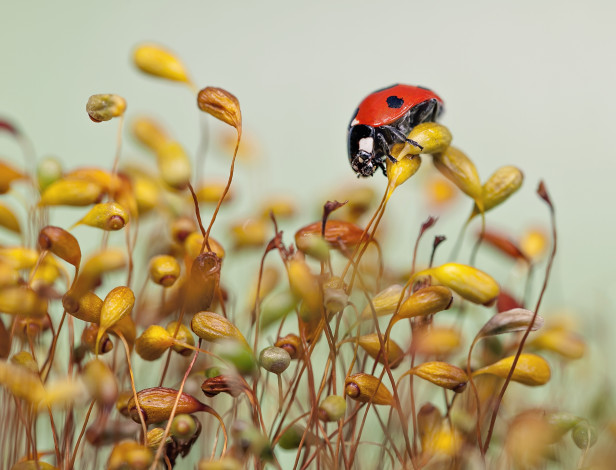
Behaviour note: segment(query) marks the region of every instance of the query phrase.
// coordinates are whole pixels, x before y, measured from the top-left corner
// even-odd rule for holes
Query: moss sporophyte
[[[363,101],[350,128],[350,163],[360,175],[369,176],[378,168],[381,197],[361,180],[332,189],[332,198],[314,196],[313,210],[298,203],[294,195],[256,194],[232,181],[258,147],[255,136],[243,147],[241,101],[225,88],[198,85],[176,54],[155,44],[142,44],[132,52],[137,70],[191,91],[198,109],[230,131],[213,137],[233,156],[223,178],[209,170],[201,181],[202,155],[154,118],[130,114],[130,98],[108,93],[83,97],[92,126],[117,126],[117,148],[110,165],[63,168],[58,158],[41,158],[34,169],[16,161],[0,160],[0,351],[1,419],[5,433],[0,442],[2,469],[152,469],[175,468],[222,469],[259,468],[544,468],[550,461],[562,466],[577,458],[579,467],[608,468],[614,453],[601,439],[616,428],[597,404],[583,417],[564,400],[549,399],[581,382],[573,373],[554,373],[586,355],[586,342],[572,322],[540,310],[556,251],[555,209],[543,182],[537,192],[549,208],[549,223],[518,234],[491,226],[490,215],[520,190],[524,176],[519,168],[505,164],[484,182],[470,156],[452,144],[452,131],[436,121],[444,101],[431,91],[402,84],[380,90]],[[414,244],[392,244],[388,232],[403,226],[389,223],[388,206],[397,198],[409,198],[402,186],[424,194],[407,204],[410,215],[425,219]],[[437,206],[443,218],[457,199],[466,199],[469,216],[453,244],[437,233],[429,249],[419,242],[440,224],[429,212]],[[151,159],[129,163],[121,145],[126,132]],[[229,202],[247,195],[255,202],[250,212],[229,218],[218,216],[237,210]],[[0,131],[10,138],[25,139],[13,123],[0,121]],[[470,224],[476,224],[469,259],[462,248]],[[63,223],[56,207],[72,207],[71,219]],[[526,386],[548,390],[529,398]],[[284,236],[281,226],[292,227],[293,237]],[[452,244],[450,257],[441,252]]]

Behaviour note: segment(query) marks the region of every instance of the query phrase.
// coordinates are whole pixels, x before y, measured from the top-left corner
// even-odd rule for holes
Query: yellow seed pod
[[[174,341],[172,335],[164,328],[158,325],[151,325],[136,339],[135,346],[136,352],[145,360],[152,361],[159,358],[173,345]]]
[[[292,293],[306,305],[307,311],[312,312],[320,312],[322,302],[321,293],[317,277],[311,273],[310,269],[305,261],[299,257],[295,257],[287,263],[287,272],[290,286]],[[306,322],[310,319],[303,318]]]
[[[204,238],[201,234],[197,232],[193,232],[186,237],[184,243],[184,248],[187,254],[191,259],[195,259],[200,253]],[[208,239],[211,250],[222,260],[225,255],[225,251],[221,244],[211,237]],[[207,251],[207,245],[204,250]]]
[[[93,204],[100,201],[104,194],[104,190],[99,184],[86,180],[70,179],[62,178],[51,184],[45,189],[41,196],[39,203],[40,206],[54,206],[58,205],[75,206],[85,206]]]
[[[15,397],[24,399],[31,404],[36,404],[40,402],[45,395],[45,389],[38,374],[34,374],[27,368],[2,360],[0,363],[0,384],[8,389]]]
[[[233,224],[230,229],[232,239],[236,248],[263,247],[267,241],[269,223],[262,219],[247,219]]]
[[[432,326],[434,327],[417,335],[415,347],[417,353],[427,356],[447,356],[458,350],[462,343],[462,338],[460,332],[454,328]]]
[[[167,141],[158,148],[156,153],[158,169],[162,180],[169,186],[177,190],[181,190],[186,188],[190,181],[192,170],[190,160],[182,146],[177,141]]]
[[[105,192],[112,193],[116,192],[121,185],[119,175],[112,175],[110,171],[95,167],[83,167],[72,170],[65,175],[65,179],[74,180],[80,180],[87,181],[98,184]]]
[[[476,201],[481,199],[483,190],[481,184],[477,170],[472,161],[460,150],[450,145],[444,152],[433,155],[433,161],[435,166],[441,173],[461,190]]]
[[[398,284],[394,284],[379,292],[372,300],[372,306],[378,316],[385,316],[394,313],[400,301],[400,297],[404,287]],[[362,313],[362,319],[372,319],[372,310],[370,305],[367,305]]]
[[[532,354],[521,354],[517,363],[516,368],[513,373],[511,380],[530,386],[537,386],[546,384],[549,380],[551,375],[551,371],[548,363],[542,357]],[[473,377],[483,374],[488,374],[495,375],[504,379],[507,377],[512,366],[515,356],[510,356],[495,363],[480,369],[473,372]]]
[[[131,351],[136,340],[136,325],[134,321],[130,315],[126,315],[115,323],[109,330],[112,333],[117,335],[121,334],[126,340]]]
[[[157,427],[152,429],[147,432],[145,441],[147,447],[155,452],[160,445],[165,434],[165,428]],[[165,443],[167,444],[172,442],[171,436],[167,436]]]
[[[504,450],[507,452],[508,458],[515,467],[527,469],[540,468],[545,465],[553,451],[553,445],[555,441],[554,430],[546,418],[544,410],[528,410],[516,416],[510,423],[505,436]]]
[[[118,385],[114,374],[106,363],[99,359],[94,358],[84,366],[81,377],[91,397],[102,405],[111,405],[116,402],[118,395]]]
[[[75,237],[65,230],[59,227],[50,226],[46,226],[39,232],[38,243],[41,249],[48,250],[60,258],[78,268],[81,260],[81,252],[79,244]]]
[[[86,110],[91,120],[95,122],[99,122],[111,120],[113,118],[122,116],[124,114],[126,107],[126,103],[125,99],[118,95],[112,94],[98,94],[90,96],[86,105]]]
[[[482,199],[485,212],[499,205],[507,199],[519,189],[523,182],[523,173],[517,168],[513,166],[505,166],[500,168],[487,180],[482,189]],[[473,214],[479,213],[481,209],[474,207]]]
[[[355,222],[376,205],[376,192],[372,187],[366,186],[358,186],[355,184],[337,191],[329,198],[330,200],[345,201],[349,202],[335,212],[340,216],[340,218],[349,222]]]
[[[27,179],[27,175],[18,170],[11,166],[1,161],[0,162],[0,194],[6,194],[10,189],[11,185],[13,181],[23,179]]]
[[[48,463],[41,460],[35,461],[37,460],[29,460],[25,461],[21,461],[12,466],[10,470],[58,470],[58,468]]]
[[[132,182],[133,195],[136,203],[138,215],[142,215],[159,206],[161,199],[161,189],[157,183],[152,178],[142,175],[135,175],[131,176]]]
[[[447,179],[440,176],[432,176],[425,182],[425,193],[430,204],[432,206],[439,208],[443,207],[453,202],[459,194],[454,185],[447,180]]]
[[[191,328],[193,332],[202,339],[212,342],[224,340],[233,340],[242,344],[248,348],[250,348],[245,338],[235,325],[221,315],[213,312],[202,311],[195,314],[191,322]]]
[[[423,452],[429,452],[430,442],[441,429],[443,425],[443,418],[439,410],[435,406],[428,402],[423,405],[417,413],[417,425],[419,437]]]
[[[21,233],[21,230],[19,222],[17,218],[11,209],[4,204],[0,203],[0,226],[19,234]]]
[[[319,406],[318,415],[319,419],[327,422],[336,421],[344,416],[346,409],[346,401],[344,397],[337,395],[330,395],[321,402]]]
[[[44,316],[47,312],[48,304],[48,300],[39,296],[33,289],[28,286],[9,286],[0,289],[0,312],[12,315],[18,315],[28,317],[39,317]]]
[[[155,44],[141,44],[135,50],[133,56],[133,60],[136,66],[144,73],[157,77],[169,80],[190,83],[187,71],[179,59],[169,51]]]
[[[200,460],[198,466],[198,470],[240,470],[244,467],[242,463],[234,457],[227,456],[217,460],[208,460],[204,459]]]
[[[183,344],[194,346],[195,342],[190,329],[184,324],[180,324],[180,326],[175,337],[175,344],[172,346],[173,350],[184,356],[190,355],[192,351],[191,349],[184,346]],[[177,325],[177,321],[172,321],[167,325],[166,329],[169,334],[173,337],[176,331]]]
[[[83,265],[79,275],[72,287],[67,293],[66,296],[77,299],[87,291],[94,289],[103,274],[109,272],[124,268],[126,265],[126,256],[124,252],[118,249],[107,249],[92,255]]]
[[[147,117],[142,116],[135,119],[132,123],[131,131],[134,137],[141,143],[154,152],[157,152],[169,139],[168,135],[162,126],[152,119]]]
[[[148,468],[154,460],[154,456],[152,452],[149,448],[134,441],[124,441],[115,444],[109,456],[106,469],[111,470],[139,469],[144,470]]]
[[[359,373],[347,377],[345,380],[345,394],[355,400],[364,403],[370,402],[377,405],[387,405],[392,406],[394,403],[393,397],[387,388],[381,382],[377,377],[363,373]]]
[[[548,350],[556,353],[568,359],[578,359],[584,356],[586,349],[586,344],[580,336],[573,332],[563,328],[551,328],[538,334],[528,345],[538,349]]]
[[[128,221],[129,217],[127,213],[121,205],[115,202],[96,204],[76,225],[82,224],[108,231],[114,231],[122,229]]]
[[[18,270],[27,269],[31,269],[36,263],[39,257],[38,251],[20,246],[16,247],[6,247],[0,248],[0,260],[1,260],[8,265]]]
[[[448,128],[440,124],[433,122],[427,122],[416,125],[410,132],[407,137],[420,145],[423,149],[417,147],[406,142],[406,147],[405,151],[412,155],[442,153],[448,148],[452,140],[452,136]]]
[[[408,372],[441,387],[448,389],[458,393],[463,392],[468,381],[468,375],[460,368],[444,362],[435,361],[421,364],[413,368]]]
[[[152,258],[150,262],[150,269],[149,271],[151,280],[156,283],[164,287],[169,287],[173,285],[180,275],[180,266],[176,259],[168,255],[160,255]]]
[[[421,158],[418,156],[405,156],[397,161],[396,163],[392,163],[388,158],[387,163],[388,192],[387,199],[389,199],[395,188],[396,188],[405,182],[417,172],[421,164]]]
[[[99,324],[100,320],[100,315],[103,304],[103,300],[92,292],[88,291],[77,299],[69,295],[65,295],[62,300],[64,309],[71,315],[83,321]]]
[[[137,398],[146,424],[156,424],[168,420],[175,403],[178,394],[178,390],[161,387],[145,389],[137,393]],[[190,414],[196,412],[209,410],[210,408],[197,400],[197,399],[186,393],[182,393],[176,408],[176,414]],[[127,405],[131,418],[136,422],[140,422],[139,416],[135,402],[134,397],[131,397]]]
[[[259,299],[263,300],[267,295],[271,293],[278,284],[280,279],[280,274],[279,270],[270,266],[265,266],[261,278],[259,294]],[[250,309],[254,307],[257,295],[257,287],[259,284],[259,274],[258,272],[251,284],[250,291],[248,297],[248,305]]]
[[[239,102],[235,96],[223,89],[212,87],[207,87],[199,91],[197,99],[198,107],[203,111],[228,124],[235,128],[240,132],[242,127],[242,120]]]
[[[217,204],[224,192],[227,185],[227,181],[210,181],[208,182],[202,183],[196,191],[197,198],[199,202]],[[230,189],[225,196],[223,204],[230,202],[234,197],[234,193]]]
[[[431,315],[447,309],[451,306],[453,299],[453,295],[448,287],[440,286],[430,286],[420,289],[415,292],[401,304],[399,311],[395,315],[393,321],[397,321],[404,318],[410,318],[418,316],[422,316]]]
[[[105,298],[101,311],[100,320],[100,326],[97,337],[97,346],[104,332],[115,324],[125,316],[130,315],[134,306],[135,300],[135,296],[131,289],[125,286],[118,286],[110,291]]]
[[[446,263],[446,264],[420,272],[418,275],[428,274],[435,278],[439,284],[446,286],[458,294],[465,299],[471,302],[488,306],[494,303],[499,293],[500,289],[498,283],[490,276],[484,272],[473,267],[457,263]]]
[[[363,349],[374,359],[378,358],[378,362],[385,364],[384,355],[381,351],[381,346],[379,340],[378,334],[373,333],[361,336],[358,339],[359,346]],[[396,342],[388,338],[386,342],[383,337],[385,350],[387,351],[388,365],[393,369],[397,367],[400,364],[404,357],[404,352]]]
[[[273,198],[263,203],[260,210],[261,216],[263,219],[270,220],[270,214],[273,214],[277,220],[292,218],[298,211],[297,205],[293,200],[283,196],[284,197]]]
[[[43,259],[34,273],[32,280],[33,286],[36,282],[44,285],[51,286],[63,273],[67,279],[68,275],[65,269],[58,264],[54,257],[48,254]]]
[[[18,270],[13,266],[5,262],[0,256],[0,288],[4,287],[13,286],[17,285],[20,279],[20,275]]]
[[[26,351],[20,351],[12,356],[10,359],[11,363],[25,368],[29,371],[34,374],[39,374],[39,368],[37,363],[34,359],[31,353]]]

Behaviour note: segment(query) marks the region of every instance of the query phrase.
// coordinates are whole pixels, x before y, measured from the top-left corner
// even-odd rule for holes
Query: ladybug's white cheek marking
[[[362,150],[366,151],[367,153],[372,154],[374,145],[374,139],[371,137],[366,137],[359,140],[359,149]]]
[[[350,127],[357,125],[359,122],[355,117],[351,123]]]

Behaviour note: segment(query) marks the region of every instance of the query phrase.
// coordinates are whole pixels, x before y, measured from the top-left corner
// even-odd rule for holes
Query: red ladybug
[[[395,158],[391,156],[390,149],[394,144],[408,142],[422,149],[420,145],[407,138],[408,133],[417,125],[421,123],[435,121],[443,109],[443,101],[438,95],[426,88],[408,85],[398,84],[375,91],[362,101],[354,114],[348,129],[348,157],[353,170],[360,176],[372,176],[378,167],[386,174],[385,159],[388,158],[395,162]]]

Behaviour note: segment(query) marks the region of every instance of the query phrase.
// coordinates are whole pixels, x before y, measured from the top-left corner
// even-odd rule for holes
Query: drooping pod
[[[345,394],[355,400],[364,403],[370,402],[379,405],[386,405],[393,406],[394,402],[393,397],[387,388],[381,382],[377,377],[363,373],[359,373],[349,376],[345,380]]]
[[[191,322],[191,329],[202,339],[213,342],[228,340],[235,341],[250,349],[246,340],[238,328],[227,319],[221,315],[213,312],[202,311],[195,314]]]
[[[39,232],[38,243],[41,249],[50,251],[73,266],[78,267],[81,260],[81,252],[79,244],[74,236],[62,228],[53,226],[46,226]]]
[[[121,205],[115,202],[108,202],[95,205],[82,219],[74,225],[79,225],[81,224],[107,231],[116,231],[121,229],[128,223],[129,219],[128,213],[125,210]]]
[[[169,80],[190,83],[189,77],[185,67],[182,63],[173,53],[158,45],[154,44],[141,44],[134,50],[133,57],[134,64],[143,72],[149,75]]]

